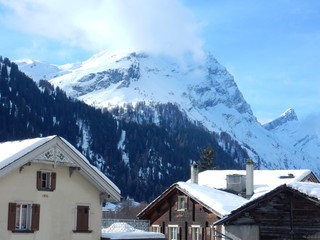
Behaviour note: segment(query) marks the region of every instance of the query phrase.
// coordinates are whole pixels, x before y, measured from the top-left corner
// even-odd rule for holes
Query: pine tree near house
[[[210,144],[204,149],[201,148],[201,153],[199,162],[200,172],[207,170],[212,170],[217,168],[214,165],[214,163],[216,159],[216,153],[212,148]]]

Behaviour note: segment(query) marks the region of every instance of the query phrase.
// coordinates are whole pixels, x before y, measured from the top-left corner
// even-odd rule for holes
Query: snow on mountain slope
[[[68,68],[71,68],[71,65],[56,66],[56,65],[46,63],[35,60],[25,59],[21,59],[23,60],[16,60],[15,62],[19,67],[20,70],[26,73],[29,77],[33,78],[34,81],[39,82],[39,80],[49,80],[58,76],[65,74],[68,70]]]
[[[211,131],[226,132],[244,148],[245,148],[260,168],[274,169],[303,168],[309,168],[320,174],[320,168],[317,163],[320,159],[320,145],[318,137],[307,135],[299,125],[299,122],[293,110],[287,111],[283,116],[268,124],[263,126],[258,122],[253,114],[249,104],[244,99],[236,84],[232,75],[209,54],[203,62],[186,61],[182,63],[173,58],[165,56],[153,55],[142,53],[110,53],[105,51],[95,55],[91,58],[81,63],[54,67],[49,64],[47,75],[44,66],[38,63],[31,68],[34,63],[23,65],[17,62],[21,69],[36,80],[42,75],[54,85],[63,89],[71,96],[75,97],[95,106],[110,108],[127,103],[135,103],[143,101],[147,103],[174,103],[193,120],[200,122]]]
[[[320,161],[320,156],[319,152],[320,148],[320,140],[316,133],[311,133],[307,131],[303,123],[299,122],[297,115],[293,109],[289,109],[280,116],[271,122],[262,126],[272,132],[275,137],[279,139],[290,147],[293,155],[300,155],[300,161],[305,164],[305,168],[319,169],[318,164]],[[319,173],[319,171],[316,172]]]

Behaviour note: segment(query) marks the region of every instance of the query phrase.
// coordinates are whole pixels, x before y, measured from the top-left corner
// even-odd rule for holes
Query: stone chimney
[[[199,184],[198,183],[198,175],[199,171],[198,164],[194,162],[191,165],[191,183]]]
[[[253,175],[254,164],[253,160],[249,159],[247,159],[246,164],[246,198],[248,198],[248,199],[253,195],[254,191],[254,173]]]

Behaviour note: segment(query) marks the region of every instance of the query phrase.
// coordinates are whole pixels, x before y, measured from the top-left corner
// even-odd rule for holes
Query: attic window
[[[182,195],[180,196],[178,196],[177,209],[178,211],[182,211],[186,210],[187,206],[187,197]]]
[[[294,175],[291,173],[290,173],[286,176],[280,176],[280,180],[281,179],[294,178]]]
[[[55,172],[45,171],[38,171],[37,174],[37,189],[41,191],[54,191],[56,186],[56,174]]]

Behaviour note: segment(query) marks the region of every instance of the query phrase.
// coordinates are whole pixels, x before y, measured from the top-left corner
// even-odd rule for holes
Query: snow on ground
[[[160,233],[152,232],[148,232],[137,229],[128,224],[123,222],[118,222],[120,223],[113,223],[110,227],[102,229],[101,234],[102,238],[119,239],[152,239],[156,238],[157,239],[161,238],[165,238],[164,234]]]

